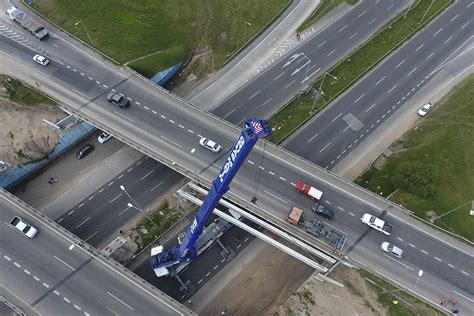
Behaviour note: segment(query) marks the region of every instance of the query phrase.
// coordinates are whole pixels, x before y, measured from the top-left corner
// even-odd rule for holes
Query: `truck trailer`
[[[31,32],[34,36],[40,40],[43,40],[47,38],[49,34],[48,30],[43,26],[29,17],[22,11],[13,6],[7,9],[7,13],[11,19],[15,21],[19,24],[24,28]]]

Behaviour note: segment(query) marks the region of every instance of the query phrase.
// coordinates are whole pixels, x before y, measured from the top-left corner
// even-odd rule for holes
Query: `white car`
[[[102,144],[106,142],[112,138],[112,135],[106,132],[102,132],[100,136],[98,138],[98,142]]]
[[[44,66],[46,66],[50,63],[49,59],[48,59],[45,57],[41,55],[37,54],[33,57],[33,60],[40,64]]]
[[[34,227],[24,220],[17,216],[16,216],[11,220],[10,224],[14,229],[23,235],[29,238],[34,238],[38,232],[38,230]]]
[[[421,107],[418,111],[418,116],[419,114],[422,118],[423,117],[429,112],[432,110],[432,105],[431,103],[427,103]]]
[[[203,137],[204,138],[201,138],[199,142],[201,146],[202,146],[210,150],[215,153],[218,153],[222,148],[222,146],[211,140],[207,138]]]
[[[396,257],[401,258],[402,258],[403,251],[401,248],[397,247],[392,244],[388,242],[382,242],[381,247],[382,250]]]

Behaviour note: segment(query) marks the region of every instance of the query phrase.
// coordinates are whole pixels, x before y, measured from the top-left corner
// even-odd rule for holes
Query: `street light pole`
[[[127,204],[128,207],[133,208],[139,211],[140,212],[144,213],[144,214],[151,223],[159,230],[159,226],[150,218],[146,211],[144,211],[140,205],[136,202],[126,190],[124,186],[122,185],[120,185],[120,189],[125,192],[125,193],[135,205],[134,205],[130,203]]]
[[[88,36],[89,39],[92,44],[95,45],[90,36],[82,21],[83,20],[79,20],[79,21],[75,23],[75,27],[76,26],[79,24],[81,24],[85,31],[87,36]]]
[[[244,45],[246,42],[246,35],[247,25],[249,26],[253,25],[252,24],[246,21],[243,22],[245,22],[244,25]]]
[[[474,205],[474,200],[473,200],[471,201],[470,201],[451,210],[441,215],[436,217],[433,220],[432,218],[432,223],[433,223],[437,220],[457,210],[458,209],[459,209],[470,203],[473,203]],[[474,206],[472,207],[473,209],[474,207]]]

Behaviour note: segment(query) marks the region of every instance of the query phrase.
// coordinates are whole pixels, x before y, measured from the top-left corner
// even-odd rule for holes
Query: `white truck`
[[[365,213],[361,218],[362,223],[363,223],[376,230],[381,232],[386,235],[391,235],[392,227],[392,226],[384,222],[383,220],[372,215],[367,213]]]
[[[7,13],[11,19],[15,21],[19,24],[24,28],[30,31],[34,36],[40,40],[46,39],[49,34],[48,30],[43,26],[29,17],[22,11],[13,6],[7,9]]]

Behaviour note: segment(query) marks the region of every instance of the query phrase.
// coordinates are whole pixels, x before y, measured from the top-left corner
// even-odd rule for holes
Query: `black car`
[[[107,101],[115,105],[125,109],[129,107],[129,100],[117,93],[112,92],[107,95]]]
[[[334,217],[334,213],[331,209],[327,208],[322,205],[318,203],[315,203],[312,207],[312,211],[319,215],[328,219],[332,219]]]
[[[88,154],[94,150],[94,147],[90,144],[88,144],[84,146],[77,152],[76,157],[77,159],[81,159],[88,155]]]

